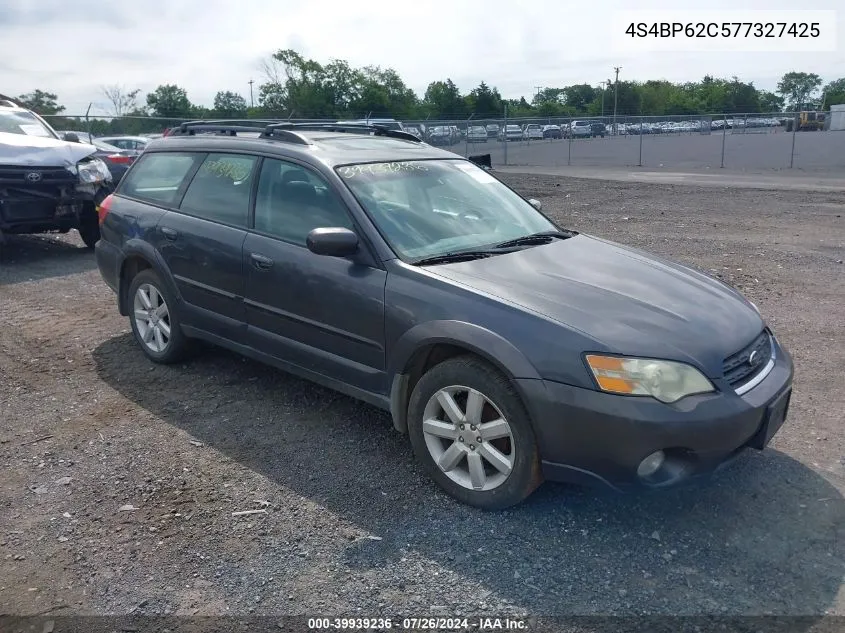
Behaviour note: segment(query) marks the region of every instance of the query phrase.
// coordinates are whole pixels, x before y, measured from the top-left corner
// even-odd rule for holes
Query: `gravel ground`
[[[226,352],[210,349],[186,365],[159,367],[144,359],[88,253],[73,234],[57,239],[23,237],[10,240],[0,275],[0,614],[347,614],[351,615],[564,614],[845,614],[845,503],[844,373],[845,195],[646,185],[507,174],[505,178],[564,225],[669,256],[711,272],[740,287],[759,306],[795,358],[797,372],[790,417],[768,451],[746,455],[711,482],[680,490],[624,496],[547,483],[525,504],[503,513],[486,513],[456,504],[438,491],[415,464],[405,438],[394,432],[386,413]],[[244,509],[267,512],[232,517]]]

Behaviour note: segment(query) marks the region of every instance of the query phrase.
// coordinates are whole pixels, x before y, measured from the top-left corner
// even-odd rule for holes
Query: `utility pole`
[[[539,96],[544,87],[541,86],[535,86],[535,88],[537,92],[537,100],[539,104]]]
[[[603,120],[604,114],[604,100],[606,88],[608,87],[610,82],[609,81],[603,81],[599,82],[602,87],[601,102],[601,116]]]
[[[250,101],[251,107],[254,107],[254,103],[253,88],[254,80],[250,79],[248,83],[249,83],[250,89]]]
[[[618,95],[618,81],[619,73],[622,67],[614,67],[616,77],[615,79],[614,102],[613,129],[613,134],[616,135],[617,133],[617,117]]]

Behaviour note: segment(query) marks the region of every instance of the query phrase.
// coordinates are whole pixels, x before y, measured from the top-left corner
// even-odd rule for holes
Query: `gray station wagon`
[[[540,203],[524,199],[479,165],[403,132],[370,125],[272,124],[255,128],[193,123],[177,127],[167,138],[152,141],[99,210],[102,237],[95,248],[100,272],[113,291],[141,349],[152,361],[165,363],[184,358],[195,338],[214,343],[327,386],[391,412],[395,429],[408,434],[414,454],[435,481],[458,500],[486,509],[502,508],[523,501],[544,479],[604,485],[616,489],[669,486],[713,472],[748,448],[763,449],[787,417],[793,374],[792,361],[754,306],[731,287],[690,268],[559,226],[540,211]]]

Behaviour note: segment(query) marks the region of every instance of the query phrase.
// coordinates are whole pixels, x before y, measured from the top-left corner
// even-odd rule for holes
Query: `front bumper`
[[[766,378],[751,390],[740,396],[729,390],[687,397],[671,405],[646,397],[627,397],[541,380],[517,380],[533,418],[545,477],[549,480],[604,485],[618,490],[636,486],[653,487],[678,484],[695,477],[712,473],[750,447],[762,449],[770,438],[767,432],[767,413],[774,403],[787,408],[792,385],[793,365],[790,355],[774,340],[775,365]],[[637,470],[642,460],[658,450],[665,452],[672,476],[662,480],[650,481],[637,476]]]
[[[62,230],[78,227],[81,215],[87,211],[93,212],[94,205],[107,195],[108,189],[102,186],[90,186],[86,188],[78,188],[75,183],[63,186],[30,188],[4,186],[0,182],[0,231],[8,233],[31,233],[54,230]]]

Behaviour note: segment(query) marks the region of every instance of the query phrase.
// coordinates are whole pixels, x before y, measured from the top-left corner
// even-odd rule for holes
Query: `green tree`
[[[374,117],[379,116],[388,116],[404,118],[414,117],[417,112],[418,100],[412,89],[408,88],[399,75],[393,68],[383,69],[373,66],[367,66],[358,72],[359,85],[356,91],[357,95],[352,101],[352,110],[361,115],[369,114]]]
[[[65,107],[57,104],[57,94],[36,89],[33,92],[21,95],[16,99],[26,107],[41,115],[53,115],[58,114],[64,111]]]
[[[845,103],[845,78],[841,78],[830,82],[824,86],[823,90],[824,98],[824,108],[829,110],[831,105],[841,104]]]
[[[467,105],[462,97],[458,88],[449,78],[444,81],[437,81],[430,83],[426,90],[423,102],[423,106],[427,113],[436,118],[441,117],[464,117],[468,115],[467,110]]]
[[[246,101],[241,95],[230,91],[220,91],[215,95],[213,103],[213,116],[221,118],[242,118],[246,117],[248,108]]]
[[[561,91],[563,104],[572,108],[575,112],[580,113],[586,112],[589,105],[596,99],[597,93],[596,89],[592,86],[588,84],[576,84],[578,85],[566,86]]]
[[[497,89],[489,87],[486,83],[482,81],[479,86],[472,90],[465,98],[467,110],[479,117],[497,117],[502,115],[503,111],[502,99]]]
[[[777,85],[777,92],[782,95],[789,101],[790,109],[799,110],[806,104],[822,84],[822,81],[818,74],[812,73],[797,72],[793,71],[785,74]]]
[[[781,112],[784,106],[784,99],[781,97],[771,92],[763,90],[758,91],[758,99],[760,107],[760,112]]]
[[[192,116],[192,107],[185,90],[177,85],[166,84],[158,86],[155,90],[147,95],[146,101],[154,116],[165,118],[182,118]]]

